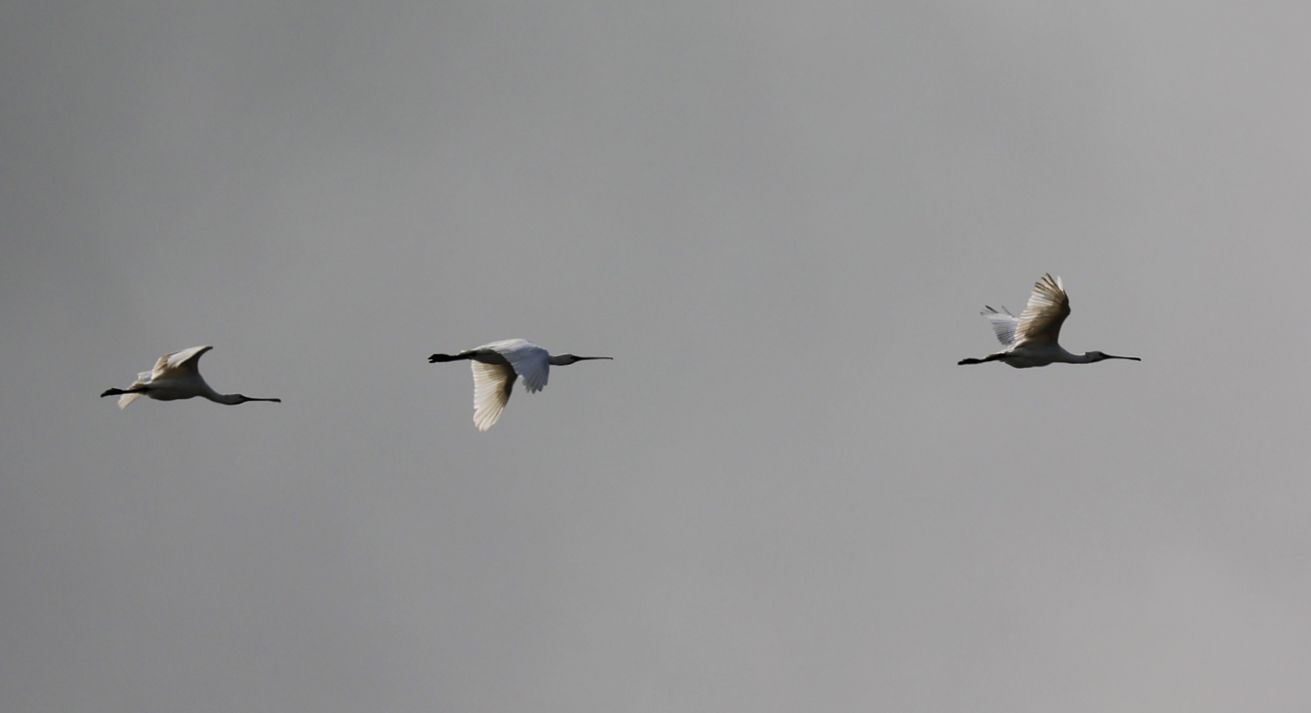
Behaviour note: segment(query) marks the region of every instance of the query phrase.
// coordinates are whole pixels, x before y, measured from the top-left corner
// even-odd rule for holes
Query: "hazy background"
[[[17,712],[542,711],[1305,712],[1311,701],[1311,444],[1307,408],[1311,11],[1304,3],[825,2],[288,2],[2,2],[0,6],[0,410],[0,710]],[[1145,362],[1027,370],[953,365],[996,348],[980,305],[1019,307],[1044,270],[1063,275],[1074,299],[1065,346],[1144,356]],[[616,360],[556,370],[544,394],[516,394],[495,430],[474,431],[468,367],[426,364],[426,355],[510,337]],[[212,343],[202,367],[216,389],[285,398],[283,405],[141,402],[122,413],[98,392],[128,383],[164,351]]]

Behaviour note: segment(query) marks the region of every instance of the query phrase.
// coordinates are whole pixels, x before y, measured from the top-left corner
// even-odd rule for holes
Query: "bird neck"
[[[236,405],[244,403],[248,398],[240,394],[221,394],[215,393],[211,398],[211,400],[221,404],[232,405]]]

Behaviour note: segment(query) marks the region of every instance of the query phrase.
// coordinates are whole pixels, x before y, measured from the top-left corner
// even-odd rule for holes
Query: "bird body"
[[[1139,357],[1114,356],[1098,351],[1074,354],[1061,347],[1058,341],[1060,329],[1070,313],[1069,299],[1060,278],[1045,274],[1035,285],[1024,310],[1017,317],[1004,308],[999,311],[987,305],[981,314],[989,320],[997,338],[1004,348],[983,358],[965,358],[957,363],[962,365],[1001,361],[1015,368],[1026,368],[1044,366],[1054,363],[1082,364],[1114,359],[1141,361]]]
[[[236,394],[220,394],[210,387],[198,371],[198,360],[213,346],[198,346],[167,354],[159,358],[151,371],[139,373],[136,380],[126,389],[111,388],[102,393],[101,397],[119,395],[118,408],[123,409],[144,395],[154,400],[169,401],[202,397],[220,404],[233,405],[254,401],[282,402],[277,398],[257,398]]]
[[[550,355],[546,349],[522,339],[508,339],[496,341],[454,354],[434,354],[429,357],[429,363],[470,360],[474,382],[474,422],[479,431],[487,431],[498,421],[509,399],[512,387],[516,380],[521,378],[530,394],[542,390],[547,384],[550,365],[562,366],[585,360],[608,359],[613,357],[581,357],[570,354]]]

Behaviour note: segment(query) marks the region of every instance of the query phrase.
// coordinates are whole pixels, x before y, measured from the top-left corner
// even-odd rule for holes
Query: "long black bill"
[[[1105,359],[1118,359],[1138,361],[1142,361],[1141,357],[1127,356],[1123,356],[1109,355],[1105,355]]]

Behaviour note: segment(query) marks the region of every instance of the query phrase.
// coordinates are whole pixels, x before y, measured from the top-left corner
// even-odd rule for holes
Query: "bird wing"
[[[488,364],[476,361],[470,361],[474,383],[474,414],[473,419],[479,431],[487,431],[497,422],[509,399],[512,387],[517,375],[511,366],[500,364]]]
[[[1009,347],[1014,342],[1016,329],[1019,323],[1019,318],[1010,313],[1004,306],[1000,312],[989,306],[985,306],[985,311],[981,312],[989,321],[999,342],[1005,347]]]
[[[120,409],[124,409],[136,400],[142,397],[144,394],[136,393],[128,393],[118,396],[117,404]],[[136,379],[128,388],[131,389],[148,384],[152,381],[154,373],[153,372],[139,372]]]
[[[198,361],[202,355],[213,348],[212,346],[196,346],[187,349],[167,354],[159,358],[154,367],[151,374],[152,380],[158,379],[167,374],[186,375],[195,376],[199,374]]]
[[[125,409],[136,400],[144,395],[140,393],[127,393],[119,396],[117,404],[120,409]],[[128,388],[130,389],[145,385],[152,381],[153,372],[139,372],[136,379]]]
[[[509,361],[514,370],[524,381],[525,388],[531,393],[539,391],[547,385],[549,373],[549,353],[543,348],[522,340],[506,340],[514,343],[496,350]]]
[[[1056,344],[1062,324],[1070,313],[1069,301],[1060,278],[1046,273],[1035,285],[1026,305],[1019,318],[1019,323],[1015,330],[1015,344],[1026,343],[1031,345],[1040,344]]]

